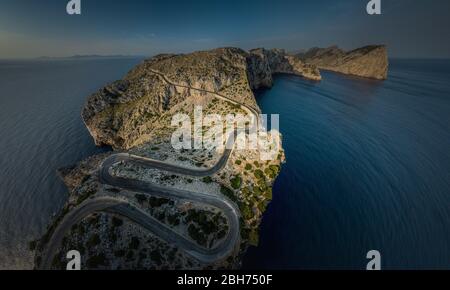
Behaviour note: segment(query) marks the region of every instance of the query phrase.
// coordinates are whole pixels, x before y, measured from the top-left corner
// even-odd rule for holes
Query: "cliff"
[[[347,52],[344,51],[335,46],[327,48],[313,48],[306,52],[297,54],[296,57],[308,64],[314,65],[321,69],[337,72],[345,74],[381,80],[385,80],[387,77],[389,64],[386,46],[378,45],[370,45]]]
[[[221,48],[216,50],[196,52],[182,55],[160,55],[145,61],[126,75],[123,80],[117,81],[103,88],[89,97],[82,113],[82,117],[97,145],[109,145],[116,149],[128,149],[143,143],[150,138],[155,137],[157,124],[162,119],[169,114],[178,110],[182,107],[194,103],[202,104],[201,93],[193,90],[176,88],[151,71],[161,72],[176,83],[216,92],[223,92],[231,99],[252,107],[257,107],[252,91],[261,87],[272,87],[272,75],[276,73],[286,73],[295,74],[313,80],[321,80],[320,73],[315,66],[307,64],[296,58],[288,55],[282,50],[276,49],[272,50],[258,49],[248,52],[235,48]]]
[[[284,50],[278,49],[267,50],[263,48],[259,48],[250,51],[249,60],[249,65],[248,69],[249,73],[249,79],[253,89],[256,89],[260,86],[270,87],[272,84],[272,75],[279,73],[294,74],[315,81],[321,81],[321,76],[319,70],[315,65],[307,64],[295,57],[287,54]]]

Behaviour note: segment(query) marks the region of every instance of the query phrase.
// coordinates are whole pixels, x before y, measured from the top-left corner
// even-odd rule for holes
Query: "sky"
[[[450,58],[450,0],[381,0],[382,15],[367,15],[366,10],[367,0],[185,0],[81,0],[82,15],[67,15],[66,10],[67,0],[0,0],[0,58],[30,58],[44,56],[59,57],[75,55],[132,55],[149,56],[159,53],[181,53],[227,46],[233,46],[249,49],[258,47],[283,48],[289,51],[296,51],[313,47],[327,47],[335,44],[345,49],[351,49],[370,44],[386,44],[391,57],[420,58]]]

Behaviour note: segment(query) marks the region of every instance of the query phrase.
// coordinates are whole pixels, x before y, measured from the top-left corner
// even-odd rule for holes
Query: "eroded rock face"
[[[203,51],[180,55],[165,54],[156,56],[143,62],[127,74],[123,80],[117,81],[103,88],[89,97],[82,113],[82,118],[98,146],[109,145],[116,149],[121,149],[125,150],[148,141],[154,129],[161,119],[185,106],[201,102],[204,93],[187,88],[191,87],[221,93],[234,100],[251,107],[258,108],[252,91],[262,87],[272,87],[272,77],[273,73],[290,73],[316,80],[320,79],[319,71],[313,66],[304,63],[300,60],[288,55],[282,50],[271,50],[259,49],[248,52],[237,48],[220,48],[209,51]],[[185,86],[185,89],[172,84]]]
[[[267,87],[270,87],[272,83],[272,75],[279,73],[294,74],[308,79],[317,81],[321,80],[320,72],[316,66],[305,63],[298,58],[287,54],[284,50],[278,49],[267,50],[263,48],[250,50],[250,57],[254,59],[252,63],[256,63],[257,66],[249,68],[250,73],[257,74],[254,78],[253,84],[257,85],[260,84]]]
[[[389,64],[386,46],[378,45],[373,45],[371,46],[367,46],[347,52],[344,51],[335,46],[327,48],[313,48],[304,53],[297,54],[296,57],[305,62],[316,66],[322,69],[357,76],[382,80],[387,78]]]

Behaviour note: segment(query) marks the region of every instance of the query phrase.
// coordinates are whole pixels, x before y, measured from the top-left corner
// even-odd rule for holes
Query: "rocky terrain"
[[[213,206],[181,199],[164,198],[155,193],[135,192],[103,183],[99,172],[105,159],[119,151],[187,168],[205,169],[214,166],[225,152],[219,149],[188,149],[175,150],[171,143],[171,136],[175,129],[170,123],[174,114],[183,113],[192,116],[195,108],[202,105],[204,114],[248,114],[237,102],[259,113],[253,90],[272,85],[272,75],[276,73],[290,73],[318,80],[318,71],[287,55],[282,51],[260,49],[248,52],[235,48],[223,48],[182,55],[160,55],[147,60],[133,69],[122,79],[106,86],[88,98],[82,112],[82,118],[97,145],[110,145],[115,151],[91,157],[59,172],[70,192],[68,202],[49,227],[47,233],[38,241],[30,242],[30,248],[36,251],[35,265],[39,268],[46,254],[47,245],[58,227],[70,213],[92,200],[101,197],[110,197],[127,203],[152,217],[165,227],[207,249],[212,249],[222,242],[231,230],[229,222],[220,209]],[[240,267],[241,258],[248,246],[258,244],[258,230],[262,215],[272,198],[272,185],[280,171],[285,157],[281,146],[272,160],[263,160],[258,149],[241,149],[232,151],[223,169],[209,176],[199,178],[142,167],[133,163],[121,162],[108,169],[111,175],[120,178],[154,184],[165,188],[201,192],[224,198],[234,203],[240,212],[239,241],[227,258],[208,264],[202,263],[189,254],[130,220],[114,213],[100,211],[85,217],[72,226],[62,239],[62,243],[52,261],[52,269],[64,269],[67,262],[65,255],[69,250],[77,250],[82,254],[82,269],[212,269],[223,268],[232,269]],[[202,127],[199,132],[204,136],[207,128]],[[217,94],[223,95],[226,99],[218,99]]]
[[[367,46],[346,52],[336,46],[334,46],[327,48],[313,48],[305,52],[296,54],[295,56],[305,63],[316,66],[320,69],[332,71],[350,75],[383,80],[387,78],[388,68],[389,65],[387,51],[386,47],[381,45],[374,45],[370,46]]]

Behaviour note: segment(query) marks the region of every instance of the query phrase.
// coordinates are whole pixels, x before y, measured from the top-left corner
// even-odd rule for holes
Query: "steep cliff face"
[[[344,51],[335,46],[327,48],[314,48],[304,53],[298,54],[295,56],[306,63],[314,65],[321,69],[333,71],[351,75],[382,80],[387,79],[388,69],[389,65],[387,51],[386,47],[381,45],[370,45],[347,52]]]
[[[155,125],[159,123],[168,115],[182,108],[192,104],[201,104],[203,98],[201,92],[187,88],[188,87],[198,88],[214,92],[219,92],[240,103],[257,108],[256,102],[252,91],[261,87],[272,87],[272,77],[273,73],[290,73],[316,80],[320,79],[319,71],[314,66],[306,64],[292,56],[288,56],[283,50],[272,50],[258,49],[247,52],[237,48],[221,48],[216,50],[198,52],[182,55],[159,55],[145,61],[127,74],[123,80],[117,81],[105,87],[89,97],[82,113],[82,117],[97,145],[109,145],[116,149],[128,149],[146,142],[154,136]],[[154,72],[159,72],[173,82],[186,87],[183,89],[178,86],[171,85]]]
[[[261,84],[264,86],[271,87],[272,75],[279,73],[295,74],[308,79],[318,81],[322,79],[318,68],[314,65],[307,64],[295,57],[287,54],[284,50],[278,49],[267,50],[263,48],[250,50],[250,57],[252,60],[252,64],[256,64],[256,66],[249,65],[249,72],[255,74],[255,73],[260,74],[249,78],[253,80],[252,83],[256,85]]]
[[[261,88],[268,88],[272,87],[273,83],[272,75],[272,71],[267,55],[261,50],[252,50],[247,58],[248,70],[248,78],[252,89],[255,90]]]

